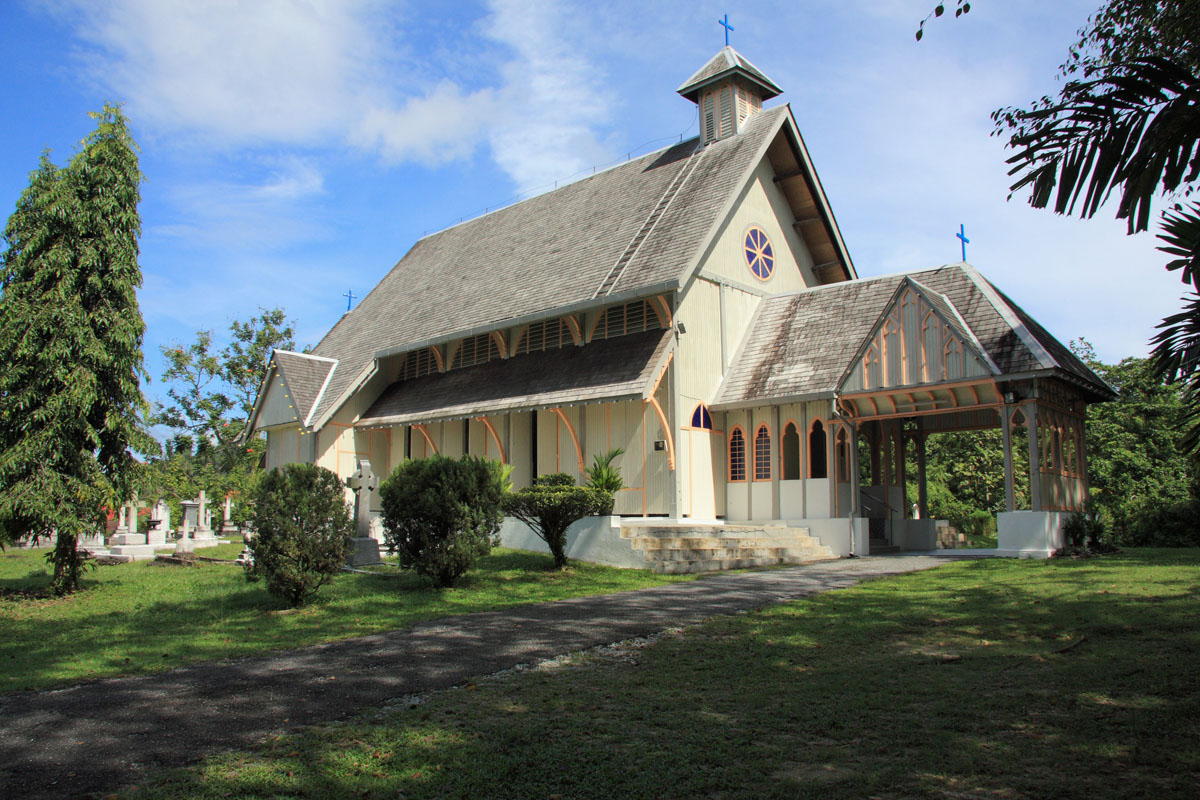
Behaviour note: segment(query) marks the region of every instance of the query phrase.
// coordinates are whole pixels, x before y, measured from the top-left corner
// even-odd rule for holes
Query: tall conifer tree
[[[54,562],[53,591],[62,595],[78,589],[82,561],[75,548],[79,536],[103,525],[102,506],[112,506],[130,494],[138,467],[127,450],[152,446],[142,421],[147,408],[139,386],[145,375],[141,350],[144,325],[134,292],[142,281],[138,260],[140,176],[134,142],[120,108],[109,105],[92,116],[98,124],[66,167],[58,170],[44,154],[5,229],[6,248],[0,275],[0,470],[0,543],[29,534],[58,533],[58,544],[49,558]]]

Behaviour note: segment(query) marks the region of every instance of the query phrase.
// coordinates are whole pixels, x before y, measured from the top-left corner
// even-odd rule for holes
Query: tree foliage
[[[566,534],[571,524],[589,515],[610,513],[613,505],[612,495],[603,489],[576,486],[574,478],[563,472],[536,477],[533,486],[520,489],[506,496],[504,502],[504,512],[522,521],[549,547],[559,570],[567,566],[566,547]]]
[[[1174,258],[1167,265],[1190,287],[1181,311],[1164,319],[1154,340],[1155,369],[1163,378],[1186,381],[1187,420],[1192,425],[1184,444],[1194,453],[1200,445],[1200,293],[1200,203],[1186,202],[1200,176],[1200,0],[1110,0],[1086,23],[1060,72],[1067,80],[1056,97],[1045,96],[1025,109],[1005,108],[993,113],[997,134],[1007,136],[1015,154],[1010,158],[1013,192],[1027,191],[1030,205],[1089,218],[1115,195],[1117,219],[1126,219],[1129,234],[1149,229],[1153,203],[1164,196],[1174,199],[1161,218],[1160,250]]]
[[[155,448],[144,429],[145,402],[141,394],[143,322],[134,290],[142,283],[138,257],[140,177],[135,145],[126,120],[117,106],[108,105],[92,116],[98,124],[66,167],[59,170],[44,153],[4,230],[6,246],[0,283],[0,349],[5,367],[0,372],[0,541],[57,530],[58,544],[53,554],[53,589],[61,595],[78,589],[81,561],[76,549],[77,536],[102,527],[102,508],[127,498],[137,479],[138,466],[127,451],[132,447],[144,452]]]
[[[390,550],[399,554],[400,563],[427,577],[439,588],[453,586],[478,558],[490,552],[491,538],[499,529],[502,518],[501,504],[508,475],[500,463],[467,456],[457,460],[434,454],[431,458],[407,461],[399,465],[379,488],[385,539]]]
[[[268,591],[292,607],[301,605],[338,572],[345,563],[351,547],[352,526],[341,483],[334,472],[312,464],[290,464],[263,474],[255,489],[253,524],[256,533],[248,545],[253,558],[246,568],[247,580],[265,579]]]

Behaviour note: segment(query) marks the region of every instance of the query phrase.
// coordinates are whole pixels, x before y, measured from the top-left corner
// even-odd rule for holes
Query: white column
[[[1031,511],[1043,511],[1043,500],[1042,496],[1039,434],[1037,422],[1037,404],[1034,399],[1025,404],[1024,411],[1027,420],[1030,479]]]

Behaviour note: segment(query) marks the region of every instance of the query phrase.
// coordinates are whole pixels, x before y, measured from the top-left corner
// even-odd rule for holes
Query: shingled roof
[[[922,286],[944,297],[1003,375],[1060,372],[1081,382],[1100,400],[1115,396],[1111,388],[1050,334],[966,263],[909,273],[828,285],[764,300],[712,406],[716,408],[730,408],[796,399],[832,396],[847,367],[905,277],[911,277]]]
[[[770,99],[782,93],[782,89],[743,56],[731,47],[727,45],[680,87],[676,92],[693,101],[702,88],[732,73],[740,74],[762,88],[762,100]]]
[[[398,352],[485,331],[679,287],[697,262],[706,239],[791,112],[784,105],[751,116],[743,133],[699,149],[698,140],[689,140],[553,191],[421,239],[360,303],[334,326],[313,352],[337,360],[338,366],[312,417],[316,423],[333,410],[379,354]],[[630,255],[631,245],[657,208],[660,214],[651,235]],[[628,255],[614,283],[609,273]],[[675,193],[665,209],[658,209],[671,187]]]
[[[393,383],[355,424],[360,427],[426,423],[582,403],[644,398],[663,367],[674,333],[670,328],[596,341],[585,347],[571,346],[493,361],[477,366]]]
[[[336,362],[330,359],[290,351],[274,350],[273,355],[274,365],[285,382],[289,395],[292,399],[298,418],[307,424],[311,414],[331,373],[335,370]]]

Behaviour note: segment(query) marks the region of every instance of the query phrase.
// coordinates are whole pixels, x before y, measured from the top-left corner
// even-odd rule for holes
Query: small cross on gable
[[[341,296],[348,298],[347,299],[347,311],[348,313],[351,309],[352,302],[355,298],[352,289],[351,289]]]
[[[960,224],[960,232],[955,235],[961,240],[962,248],[962,261],[966,263],[965,245],[971,241],[965,236],[965,228],[963,224]]]

